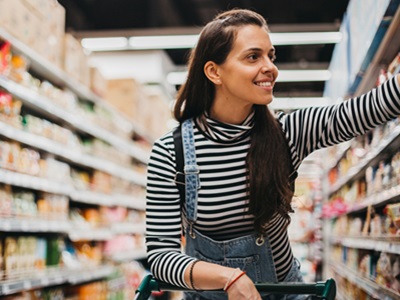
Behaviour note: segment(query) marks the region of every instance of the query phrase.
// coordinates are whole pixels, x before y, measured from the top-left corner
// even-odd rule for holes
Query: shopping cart
[[[292,283],[288,284],[280,283],[256,283],[255,285],[258,291],[263,292],[267,292],[273,294],[304,294],[317,296],[317,299],[330,300],[334,300],[336,295],[336,285],[334,279],[328,279],[324,282],[308,283]],[[153,291],[190,291],[180,287],[170,285],[166,283],[158,281],[151,275],[147,275],[142,281],[136,292],[135,300],[147,300]],[[214,292],[223,292],[222,288],[221,290],[217,290]]]

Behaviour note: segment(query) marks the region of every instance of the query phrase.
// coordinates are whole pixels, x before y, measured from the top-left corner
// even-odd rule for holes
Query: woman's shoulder
[[[156,149],[165,151],[169,152],[173,152],[174,150],[174,142],[173,133],[175,128],[174,128],[156,139],[153,144],[152,149],[153,147],[153,151]]]
[[[173,133],[174,129],[173,129],[169,131],[160,136],[155,140],[153,144],[156,145],[165,145],[163,146],[170,145],[172,143],[173,145]]]
[[[284,112],[280,111],[281,112],[276,112],[274,115],[275,119],[283,126],[284,126],[287,119],[288,114]]]

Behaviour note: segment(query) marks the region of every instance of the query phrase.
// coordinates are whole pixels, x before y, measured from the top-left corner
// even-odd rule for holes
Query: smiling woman
[[[234,9],[219,14],[203,28],[196,46],[191,53],[186,81],[179,91],[173,114],[182,127],[163,136],[154,143],[148,166],[146,222],[146,239],[148,258],[153,275],[159,280],[195,291],[185,294],[185,299],[233,300],[252,299],[306,299],[307,295],[278,296],[258,293],[253,282],[301,282],[302,278],[299,262],[294,258],[287,234],[295,180],[300,163],[313,151],[346,141],[400,114],[400,74],[367,94],[332,106],[304,108],[288,114],[273,115],[268,107],[272,100],[274,85],[278,76],[278,70],[274,63],[275,49],[271,42],[268,28],[265,19],[255,12],[244,9]],[[180,157],[173,138],[181,131],[185,163],[184,172],[185,193],[180,197],[180,172],[176,165]],[[226,294],[212,293],[212,289],[224,289]],[[182,231],[185,238],[182,243]]]
[[[272,100],[272,95],[273,85],[278,75],[278,68],[274,65],[275,55],[275,50],[271,42],[267,28],[254,25],[249,25],[238,29],[234,45],[226,59],[223,63],[217,64],[213,61],[209,61],[205,64],[204,69],[205,74],[210,81],[214,83],[215,87],[215,95],[213,104],[210,111],[210,117],[214,118],[227,123],[236,124],[240,124],[251,112],[254,104],[269,104]]]

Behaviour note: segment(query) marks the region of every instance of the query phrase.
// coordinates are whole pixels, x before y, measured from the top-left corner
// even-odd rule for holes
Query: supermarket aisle
[[[166,97],[130,78],[107,80],[98,68],[88,65],[89,57],[73,34],[65,32],[65,9],[55,1],[36,1],[15,0],[0,2],[0,298],[9,300],[34,299],[133,299],[135,289],[147,271],[144,244],[145,176],[150,148],[155,138],[168,129],[170,118]],[[294,253],[299,258],[306,281],[316,281],[334,277],[338,286],[338,300],[400,299],[400,120],[397,118],[359,138],[321,153],[321,176],[313,177],[307,193],[302,190],[297,197],[290,232]],[[351,0],[341,30],[347,37],[336,45],[330,68],[332,79],[326,84],[324,96],[336,101],[359,95],[398,73],[400,69],[400,12],[398,0],[373,1]],[[152,298],[165,299],[173,297],[165,293]]]
[[[294,213],[291,216],[291,222],[289,228],[289,238],[291,242],[294,255],[300,261],[302,273],[305,281],[308,282],[313,282],[317,281],[317,270],[318,266],[321,262],[320,255],[319,242],[316,238],[317,233],[317,229],[316,225],[318,221],[318,217],[314,215],[313,201],[308,201],[303,197],[296,197]]]
[[[156,105],[150,109],[157,114],[157,120],[161,125],[166,115],[162,99],[153,94],[148,95],[135,80],[107,82],[98,69],[88,66],[88,57],[77,39],[65,32],[65,9],[55,1],[1,1],[0,6],[0,233],[0,297],[10,299],[118,299],[133,298],[136,286],[146,271],[139,260],[145,257],[144,242],[145,175],[148,152],[154,136],[160,134],[154,125],[156,116],[150,117],[148,104]],[[124,110],[111,101],[123,87],[131,100]],[[133,108],[135,114],[147,119],[141,123],[132,122]],[[146,103],[139,108],[137,102],[138,96]]]
[[[322,209],[324,220],[324,275],[336,278],[338,285],[338,299],[400,299],[400,275],[399,271],[400,247],[398,225],[400,198],[399,156],[400,134],[400,118],[396,118],[343,146],[331,149],[326,155],[325,175],[323,180],[325,200]],[[360,12],[361,1],[352,1],[348,8],[348,19],[343,21],[342,29],[349,35],[347,40],[337,45],[336,52],[331,63],[331,70],[337,69],[343,59],[353,62],[348,66],[346,79],[338,78],[331,80],[326,87],[326,95],[358,95],[399,73],[400,67],[400,16],[399,1],[388,1],[374,13],[375,22],[366,22],[368,4]],[[371,42],[369,48],[360,50],[356,53],[355,47],[368,36]],[[366,31],[364,26],[370,26],[375,31]],[[343,92],[344,81],[348,89]],[[386,20],[390,20],[390,24],[386,24]]]

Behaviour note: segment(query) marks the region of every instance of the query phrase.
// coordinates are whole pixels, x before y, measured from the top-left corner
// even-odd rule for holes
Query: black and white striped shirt
[[[200,128],[197,123],[194,130],[197,163],[200,169],[201,188],[198,195],[198,217],[195,228],[204,234],[216,240],[224,240],[253,233],[253,216],[247,213],[246,175],[245,160],[250,143],[249,135],[243,133],[251,129],[251,121],[249,117],[246,124],[238,125],[223,124],[209,119],[207,128]],[[400,88],[395,78],[388,81],[381,86],[364,95],[333,106],[307,108],[288,114],[281,113],[277,116],[288,139],[294,170],[298,169],[303,159],[313,151],[346,141],[394,118],[400,114]],[[155,142],[148,165],[146,221],[146,244],[151,271],[156,278],[174,285],[187,287],[183,276],[185,268],[194,260],[181,252],[181,221],[179,191],[174,181],[175,171],[175,153],[172,133],[170,132]],[[284,219],[276,217],[267,225],[267,230],[279,281],[284,279],[292,263],[292,253],[289,242]]]

